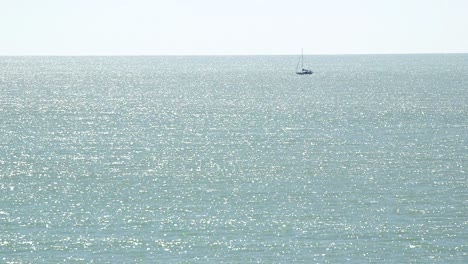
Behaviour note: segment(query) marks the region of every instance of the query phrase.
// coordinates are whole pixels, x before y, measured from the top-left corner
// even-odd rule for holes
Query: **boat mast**
[[[300,57],[297,63],[296,70],[297,73],[298,71],[299,65],[300,65],[302,60],[301,57]]]
[[[303,62],[303,47],[301,50],[301,59],[302,65],[302,69],[304,69]]]

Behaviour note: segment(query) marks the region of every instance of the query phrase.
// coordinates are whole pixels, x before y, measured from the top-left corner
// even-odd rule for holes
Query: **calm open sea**
[[[468,54],[446,55],[397,55],[305,56],[305,63],[316,72],[311,77],[294,74],[297,56],[181,57],[0,57],[0,263],[288,263],[468,263]]]

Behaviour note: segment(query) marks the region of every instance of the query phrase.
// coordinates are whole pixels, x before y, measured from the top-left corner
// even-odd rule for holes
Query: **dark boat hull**
[[[296,72],[296,74],[301,75],[310,75],[314,73],[311,71],[307,71],[309,72]]]

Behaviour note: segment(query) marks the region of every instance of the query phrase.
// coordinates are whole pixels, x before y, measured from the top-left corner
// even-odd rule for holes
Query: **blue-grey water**
[[[294,74],[297,56],[198,57],[0,57],[0,263],[364,263],[468,263],[468,54],[447,55],[305,56],[306,65],[316,71],[311,77]]]

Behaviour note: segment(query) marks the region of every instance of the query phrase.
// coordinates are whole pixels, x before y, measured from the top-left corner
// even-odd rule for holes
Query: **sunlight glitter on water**
[[[0,105],[0,179],[2,236],[0,240],[2,261],[15,263],[88,262],[277,262],[461,262],[466,255],[467,225],[466,203],[468,146],[467,61],[465,55],[397,55],[393,56],[314,56],[316,74],[304,78],[291,73],[291,57],[195,57],[177,58],[177,71],[172,57],[49,58],[45,57],[1,58]]]

